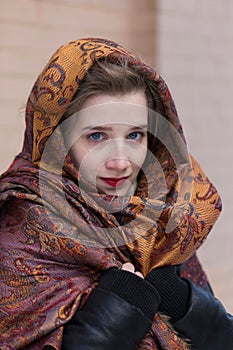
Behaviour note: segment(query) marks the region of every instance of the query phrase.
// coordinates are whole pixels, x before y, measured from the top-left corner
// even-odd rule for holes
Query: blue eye
[[[89,138],[93,141],[99,141],[103,139],[103,134],[99,132],[94,132],[96,133],[91,133],[93,134],[89,135]]]
[[[132,140],[139,140],[145,135],[141,132],[133,132],[129,134],[128,138]]]

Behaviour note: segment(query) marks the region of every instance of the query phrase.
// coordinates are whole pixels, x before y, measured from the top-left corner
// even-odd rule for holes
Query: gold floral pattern
[[[0,350],[18,349],[37,350],[44,349],[48,346],[57,350],[61,347],[63,326],[85,302],[93,289],[97,285],[100,274],[105,270],[115,266],[120,267],[125,261],[132,261],[145,275],[156,266],[183,263],[183,275],[205,288],[207,280],[195,253],[199,246],[203,243],[221,211],[221,203],[218,193],[201,169],[196,161],[191,157],[193,172],[191,196],[177,209],[176,203],[179,187],[176,170],[170,154],[162,146],[157,148],[155,156],[160,160],[170,192],[160,216],[155,221],[155,211],[160,207],[155,198],[148,200],[146,182],[143,178],[138,184],[135,195],[130,198],[127,206],[113,214],[107,214],[105,210],[98,205],[98,198],[90,194],[89,200],[93,203],[93,207],[87,205],[81,195],[77,180],[77,171],[68,156],[65,160],[61,179],[57,170],[60,165],[58,157],[62,149],[62,138],[53,144],[53,164],[46,168],[42,161],[42,155],[49,140],[56,130],[69,103],[72,99],[87,71],[97,59],[105,57],[113,61],[120,57],[126,58],[134,69],[142,72],[150,79],[155,80],[165,113],[165,117],[184,141],[184,136],[169,89],[160,74],[116,43],[108,40],[94,38],[74,41],[62,46],[52,57],[36,81],[29,97],[26,110],[26,128],[23,149],[0,180],[0,236],[0,329]],[[178,337],[164,320],[156,314],[151,330],[137,349],[148,349],[185,350],[189,347]],[[130,241],[126,239],[134,227],[133,222],[136,218],[143,224],[138,231],[138,238]],[[120,208],[120,199],[106,196],[105,200],[113,207]],[[171,232],[167,232],[166,228],[171,216],[178,220],[176,226]],[[122,236],[126,238],[124,244],[118,245],[115,233],[120,227]],[[106,235],[106,229],[114,229],[112,234]],[[149,209],[143,212],[146,203]],[[97,243],[104,240],[102,246]]]

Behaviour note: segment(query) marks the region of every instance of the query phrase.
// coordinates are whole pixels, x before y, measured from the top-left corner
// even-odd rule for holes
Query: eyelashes
[[[88,137],[91,141],[96,142],[102,141],[107,138],[104,137],[104,133],[100,132],[95,132],[89,135],[88,136]]]
[[[106,134],[102,132],[94,132],[88,135],[87,134],[87,139],[91,142],[95,143],[104,141],[109,139],[109,136]],[[130,140],[138,142],[142,141],[147,135],[147,133],[143,131],[135,131],[128,134],[127,139]]]
[[[136,141],[139,141],[143,139],[146,135],[146,133],[141,131],[137,131],[133,132],[128,135],[128,139]]]

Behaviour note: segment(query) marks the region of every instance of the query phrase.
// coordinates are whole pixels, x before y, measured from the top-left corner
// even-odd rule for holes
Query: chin
[[[105,188],[104,193],[106,193],[107,195],[120,196],[128,196],[130,191],[130,188],[115,188],[113,189],[108,189],[106,190]]]

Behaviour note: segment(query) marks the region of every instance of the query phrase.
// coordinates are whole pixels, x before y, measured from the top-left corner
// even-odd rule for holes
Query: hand
[[[144,277],[142,273],[138,271],[135,271],[135,268],[133,264],[129,262],[125,263],[122,266],[122,270],[125,270],[135,274],[140,277],[144,279]]]

